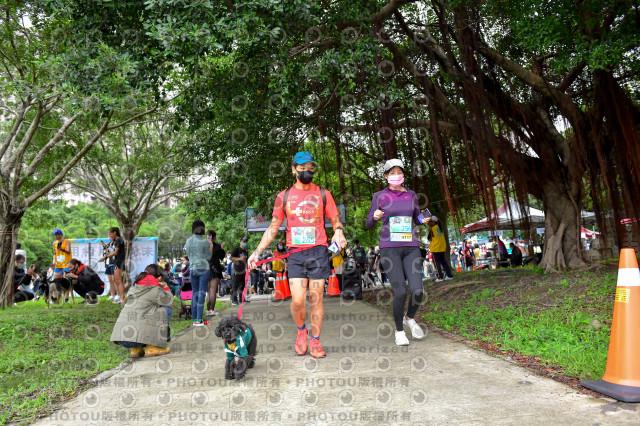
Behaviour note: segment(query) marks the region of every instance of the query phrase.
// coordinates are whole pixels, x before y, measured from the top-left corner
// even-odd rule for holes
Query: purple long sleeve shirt
[[[380,191],[375,193],[372,202],[371,207],[366,222],[366,228],[371,229],[377,224],[373,217],[375,211],[379,209],[385,212],[381,219],[382,223],[379,246],[381,248],[394,247],[419,246],[420,244],[416,234],[416,226],[423,224],[417,219],[420,214],[419,205],[415,192],[409,189],[405,191],[392,190],[388,187]]]

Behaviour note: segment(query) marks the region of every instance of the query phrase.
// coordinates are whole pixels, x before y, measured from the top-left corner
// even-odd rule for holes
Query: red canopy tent
[[[601,234],[600,232],[592,231],[586,228],[582,227],[581,230],[582,238],[595,238],[600,236]]]

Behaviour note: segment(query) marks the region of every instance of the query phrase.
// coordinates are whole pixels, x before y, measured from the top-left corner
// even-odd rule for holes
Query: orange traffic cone
[[[340,292],[338,279],[335,273],[335,269],[332,269],[332,273],[329,279],[327,292],[327,296],[331,297],[340,296],[341,294]]]
[[[635,252],[632,248],[625,248],[620,251],[619,270],[615,299],[606,370],[602,380],[594,381],[581,381],[583,386],[624,402],[640,402],[640,273]]]
[[[462,270],[461,265],[460,267],[460,263],[457,263],[457,267],[456,270],[457,272],[461,272]]]
[[[284,272],[282,278],[282,287],[284,292],[285,300],[287,300],[291,299],[290,285],[288,280],[288,276],[286,272]]]
[[[288,280],[283,273],[277,273],[276,277],[275,288],[275,292],[274,301],[287,300],[291,298],[290,288],[289,287]]]

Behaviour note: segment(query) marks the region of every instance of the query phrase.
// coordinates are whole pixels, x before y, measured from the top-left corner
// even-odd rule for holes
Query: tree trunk
[[[124,241],[125,245],[125,261],[123,275],[123,283],[126,291],[128,291],[132,284],[131,273],[132,270],[135,269],[136,264],[132,264],[131,257],[133,241],[137,235],[139,231],[139,226],[132,224],[121,222],[119,224],[122,231],[122,237]]]
[[[0,230],[0,308],[5,308],[9,306],[13,303],[13,295],[14,291],[13,276],[14,259],[18,234],[21,222],[22,214],[17,215],[12,215],[3,219]]]
[[[581,199],[580,185],[570,180],[566,182],[547,180],[542,183],[543,200],[545,215],[545,233],[542,259],[540,266],[550,273],[557,268],[562,269],[566,267],[582,267],[586,265],[582,252],[582,246],[580,237],[581,227],[580,207]]]
[[[383,145],[386,160],[398,158],[397,146],[395,136],[395,132],[393,124],[393,118],[392,103],[389,97],[385,96],[384,100],[379,100],[379,137]],[[381,36],[382,25],[378,22],[371,25],[374,37],[379,39]],[[374,54],[374,61],[377,67],[380,67],[382,60],[378,54]]]

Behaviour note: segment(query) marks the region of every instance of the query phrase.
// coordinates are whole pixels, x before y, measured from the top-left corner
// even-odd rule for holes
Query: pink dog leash
[[[290,250],[286,254],[282,255],[277,255],[270,258],[259,261],[255,263],[255,266],[259,266],[263,264],[274,260],[283,259],[288,257],[292,254],[298,252],[308,249],[313,247],[306,247],[304,248],[299,248]],[[245,284],[242,295],[241,303],[237,315],[238,319],[241,319],[243,308],[244,303],[246,296],[247,290],[247,286],[249,279],[251,270],[247,269],[245,276]]]

